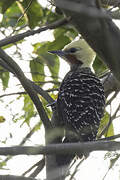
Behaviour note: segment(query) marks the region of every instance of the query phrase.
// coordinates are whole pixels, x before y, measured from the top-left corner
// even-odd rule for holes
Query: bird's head
[[[95,53],[90,47],[85,40],[81,39],[77,40],[79,41],[74,41],[69,44],[65,46],[63,50],[51,51],[48,52],[56,54],[59,56],[69,63],[71,67],[74,65],[76,65],[82,67],[88,67],[92,68],[92,65],[96,55]]]

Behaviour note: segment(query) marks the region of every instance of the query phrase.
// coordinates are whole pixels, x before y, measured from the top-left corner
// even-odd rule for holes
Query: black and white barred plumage
[[[59,93],[58,96],[57,103],[59,118],[61,127],[63,126],[67,131],[71,131],[75,135],[72,139],[75,139],[75,141],[88,141],[95,140],[98,130],[101,118],[102,118],[103,114],[105,101],[104,94],[104,90],[102,85],[99,79],[91,72],[90,68],[82,68],[76,71],[72,71],[68,72],[63,81],[60,87]]]

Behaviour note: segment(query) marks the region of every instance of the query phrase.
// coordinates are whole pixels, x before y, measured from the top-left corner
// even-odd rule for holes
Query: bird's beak
[[[60,50],[55,50],[57,51],[47,51],[50,53],[55,54],[61,57],[65,57],[66,53],[64,51]]]

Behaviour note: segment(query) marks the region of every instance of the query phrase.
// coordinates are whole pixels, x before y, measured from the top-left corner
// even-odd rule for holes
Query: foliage
[[[98,133],[98,137],[99,135],[102,131],[108,124],[110,120],[110,114],[107,112],[105,112],[104,116],[101,121]],[[115,135],[114,134],[114,130],[113,123],[112,122],[107,130],[106,132],[105,130],[104,136],[107,137]]]
[[[8,72],[3,68],[0,66],[0,78],[2,81],[3,89],[5,90],[8,86],[9,76],[9,72]]]
[[[5,51],[9,53],[13,58],[21,67],[27,77],[30,73],[29,79],[30,78],[37,84],[44,89],[48,91],[51,96],[56,99],[57,95],[57,91],[55,90],[59,88],[60,80],[59,76],[60,64],[59,59],[57,56],[49,54],[48,51],[59,49],[61,49],[67,44],[71,42],[79,33],[71,26],[65,25],[63,28],[63,26],[53,30],[53,36],[55,38],[51,41],[39,41],[39,35],[35,37],[35,42],[31,42],[30,38],[25,38],[21,41],[11,44],[4,46]],[[61,18],[63,18],[63,14],[55,11],[54,7],[42,7],[39,1],[35,0],[23,0],[19,1],[11,0],[0,0],[0,12],[3,17],[0,24],[0,33],[3,38],[5,38],[8,36],[12,36],[28,31],[26,30],[36,29],[43,26],[47,25]],[[4,106],[5,109],[9,111],[9,113],[4,115],[1,109],[0,114],[0,125],[6,123],[7,119],[11,120],[13,119],[17,119],[16,121],[12,122],[15,127],[15,123],[19,123],[19,127],[25,124],[29,130],[28,139],[40,128],[42,123],[41,120],[33,122],[37,116],[37,112],[32,101],[21,86],[18,81],[14,80],[15,77],[11,75],[0,65],[0,73],[1,87],[6,95],[9,91],[12,93],[7,96],[11,99],[8,101],[6,97],[0,102],[0,106]],[[95,60],[94,67],[96,74],[100,75],[108,69],[106,67],[97,55]],[[101,122],[100,128],[100,132],[108,124],[110,117],[109,113],[105,110],[105,114]],[[27,52],[27,65],[26,64],[26,59],[23,59],[24,51],[21,47],[27,42],[32,48],[32,52]],[[47,113],[49,118],[53,115],[51,109],[47,107],[48,104],[43,97],[39,96]],[[107,131],[103,134],[106,137],[114,135],[114,127],[112,122]],[[6,160],[1,160],[0,165],[1,170],[5,166],[9,158]],[[10,96],[13,92],[14,91],[18,101],[20,101],[19,110],[18,109],[18,103],[16,103],[16,98]],[[7,140],[12,138],[10,134],[3,140],[7,145]],[[23,142],[18,144],[24,144],[27,140],[23,134]],[[45,71],[46,65],[49,70],[49,73]],[[13,117],[17,114],[17,118]],[[16,111],[19,111],[18,115]],[[13,86],[11,89],[11,84]],[[7,108],[5,107],[7,103]]]

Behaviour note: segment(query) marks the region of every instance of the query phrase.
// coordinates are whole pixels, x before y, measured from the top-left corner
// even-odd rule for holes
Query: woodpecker
[[[60,87],[57,100],[57,106],[59,119],[60,127],[63,127],[65,130],[65,138],[67,138],[66,142],[79,142],[92,141],[96,139],[96,137],[98,130],[101,118],[102,118],[104,111],[105,102],[104,89],[102,84],[99,78],[94,74],[92,66],[93,63],[96,55],[95,53],[90,47],[85,40],[81,39],[77,40],[79,41],[75,41],[65,46],[63,50],[52,51],[50,52],[56,54],[62,58],[66,61],[67,61],[70,66],[70,70],[66,75],[63,80]]]

